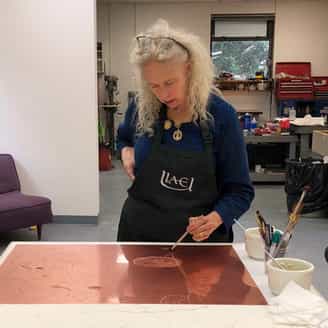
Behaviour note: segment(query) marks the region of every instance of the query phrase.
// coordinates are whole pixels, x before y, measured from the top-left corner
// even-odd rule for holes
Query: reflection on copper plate
[[[248,273],[249,272],[245,271],[242,276],[242,281],[244,284],[249,286],[252,287],[256,288],[257,287],[255,282],[254,281]]]
[[[51,285],[52,288],[56,288],[63,289],[70,291],[71,291],[71,288],[65,286],[59,285]]]
[[[88,289],[99,290],[103,287],[100,286],[88,286]]]
[[[133,263],[138,266],[146,267],[151,268],[173,268],[177,267],[181,265],[181,261],[173,257],[161,256],[148,256],[146,257],[140,257],[133,259]]]
[[[190,303],[187,295],[182,295],[176,294],[178,295],[169,295],[165,296],[160,299],[160,304],[186,304]]]

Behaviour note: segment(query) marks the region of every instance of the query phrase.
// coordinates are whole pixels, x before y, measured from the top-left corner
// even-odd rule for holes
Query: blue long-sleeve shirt
[[[220,215],[225,225],[226,229],[230,229],[235,219],[238,219],[243,213],[247,211],[254,197],[254,190],[250,181],[246,149],[239,123],[235,110],[231,105],[218,96],[211,94],[209,98],[207,110],[210,112],[214,119],[214,123],[211,127],[214,138],[213,153],[213,159],[216,170],[216,180],[219,193],[218,199],[213,209]],[[153,138],[146,135],[136,135],[136,105],[132,102],[128,108],[123,123],[118,127],[117,142],[117,148],[120,153],[124,146],[134,147],[135,153],[135,175],[138,176],[138,171],[144,161],[150,153]],[[183,139],[177,142],[172,137],[173,126],[170,130],[164,130],[163,143],[176,148],[195,151],[199,151],[203,150],[203,144],[200,127],[191,121],[190,123],[183,123],[180,128],[183,133]]]

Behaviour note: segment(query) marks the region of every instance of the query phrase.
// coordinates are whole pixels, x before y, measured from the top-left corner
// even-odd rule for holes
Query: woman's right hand
[[[134,153],[134,149],[135,148],[126,146],[126,147],[123,148],[121,152],[121,157],[124,169],[127,174],[131,180],[134,180],[135,178],[134,174],[135,160]]]

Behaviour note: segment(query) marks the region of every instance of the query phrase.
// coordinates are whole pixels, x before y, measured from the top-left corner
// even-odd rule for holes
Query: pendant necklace
[[[183,134],[180,128],[181,124],[177,125],[174,125],[176,129],[173,133],[172,136],[175,141],[179,141],[182,140],[183,136]],[[164,128],[165,130],[169,130],[172,126],[172,124],[173,124],[171,120],[165,120],[164,124]]]

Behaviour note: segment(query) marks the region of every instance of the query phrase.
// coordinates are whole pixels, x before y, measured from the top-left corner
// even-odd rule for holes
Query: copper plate
[[[266,304],[265,299],[231,246],[180,246],[172,253],[169,248],[157,245],[146,246],[136,245],[100,244],[46,244],[32,245],[17,245],[0,267],[0,304],[36,304],[105,303],[164,304],[226,304],[255,305]]]

